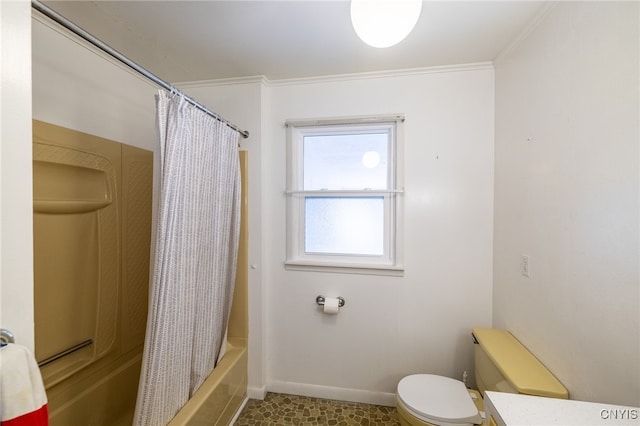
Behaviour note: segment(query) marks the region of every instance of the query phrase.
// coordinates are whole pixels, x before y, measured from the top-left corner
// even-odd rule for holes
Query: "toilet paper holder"
[[[7,329],[1,328],[0,329],[0,343],[4,345],[10,343],[15,343],[15,338],[13,333]]]
[[[316,303],[321,306],[324,306],[325,302],[325,297],[321,295],[318,295],[316,298]],[[345,304],[345,299],[339,296],[337,297],[338,301],[338,305],[339,307],[343,307]]]

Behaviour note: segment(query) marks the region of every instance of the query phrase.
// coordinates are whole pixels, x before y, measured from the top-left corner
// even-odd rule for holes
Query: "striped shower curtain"
[[[209,375],[221,355],[233,294],[239,233],[240,201],[240,176],[238,150],[238,132],[191,105],[180,95],[160,91],[157,97],[157,147],[155,157],[154,231],[148,319],[143,360],[134,421],[135,425],[166,425]]]

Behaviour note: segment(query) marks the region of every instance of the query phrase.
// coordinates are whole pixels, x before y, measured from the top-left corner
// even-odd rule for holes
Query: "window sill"
[[[394,276],[404,276],[404,267],[395,265],[379,265],[357,264],[347,264],[324,262],[318,262],[295,260],[284,262],[285,269],[299,271],[327,272],[336,273],[358,274],[369,275]]]

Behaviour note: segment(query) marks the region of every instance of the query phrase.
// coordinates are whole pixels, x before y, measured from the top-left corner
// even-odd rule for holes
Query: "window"
[[[402,195],[400,141],[402,117],[392,116],[337,120],[287,122],[288,130],[287,223],[287,268],[398,275],[402,274],[401,201]]]

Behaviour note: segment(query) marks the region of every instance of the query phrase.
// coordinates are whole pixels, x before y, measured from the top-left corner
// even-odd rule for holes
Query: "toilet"
[[[512,334],[505,330],[486,328],[474,328],[472,334],[474,342],[475,375],[478,391],[467,388],[463,382],[452,378],[430,374],[416,374],[405,377],[398,384],[396,403],[401,425],[406,426],[428,425],[451,426],[470,426],[484,423],[484,418],[482,395],[486,390],[568,399],[568,391],[539,360],[520,343]]]

